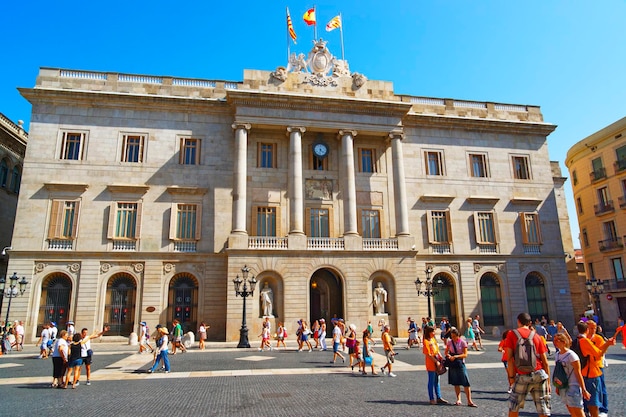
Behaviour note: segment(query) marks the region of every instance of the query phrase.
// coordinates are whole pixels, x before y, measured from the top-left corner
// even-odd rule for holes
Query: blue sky
[[[334,55],[341,56],[339,30],[329,33],[324,30],[326,22],[341,11],[343,18],[345,55],[352,71],[363,73],[370,79],[392,81],[397,94],[540,105],[546,121],[559,126],[548,138],[551,159],[561,162],[563,173],[568,176],[564,163],[567,150],[578,141],[626,115],[626,29],[626,0],[583,1],[533,0],[518,2],[503,0],[411,0],[239,1],[219,2],[214,0],[169,2],[159,0],[90,2],[63,0],[56,1],[6,1],[0,14],[0,36],[4,47],[0,69],[0,111],[14,121],[24,120],[28,131],[31,107],[15,88],[34,86],[39,67],[47,67],[241,81],[244,69],[272,70],[286,64],[287,52],[285,8],[289,7],[298,39],[291,52],[309,52],[314,30],[303,22],[302,14],[313,5],[317,7],[318,37],[323,37]],[[568,203],[575,245],[579,247],[571,185],[567,182]]]

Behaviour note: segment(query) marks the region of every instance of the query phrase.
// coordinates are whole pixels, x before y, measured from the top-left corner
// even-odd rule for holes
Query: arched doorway
[[[451,325],[458,327],[461,323],[458,322],[456,314],[456,302],[454,282],[449,276],[443,273],[438,273],[433,279],[434,283],[440,280],[442,283],[439,293],[434,295],[435,319],[437,324],[443,317],[447,317]]]
[[[528,312],[531,316],[533,320],[537,318],[541,319],[542,315],[548,317],[547,304],[544,282],[541,276],[535,272],[531,272],[526,277],[525,284],[528,308]]]
[[[197,326],[198,292],[198,284],[196,279],[192,274],[185,273],[175,275],[170,284],[168,298],[168,308],[167,325],[170,329],[174,319],[178,319],[183,329],[184,334],[190,331],[196,332]]]
[[[108,334],[118,336],[129,336],[133,329],[135,313],[136,295],[136,284],[133,277],[125,273],[120,273],[111,277],[107,285],[107,290],[105,310],[105,319],[110,327]]]
[[[499,326],[504,325],[503,307],[502,304],[501,289],[499,280],[495,274],[489,272],[483,275],[480,280],[481,303],[483,320],[485,326]]]
[[[37,327],[37,334],[40,334],[44,324],[51,322],[55,322],[58,329],[65,329],[69,314],[72,286],[71,280],[65,275],[61,273],[55,273],[43,280],[38,322]]]
[[[310,323],[323,317],[329,325],[331,320],[335,315],[339,318],[344,318],[343,301],[343,287],[342,282],[336,274],[327,269],[320,269],[313,274],[310,281],[310,315],[309,319]]]

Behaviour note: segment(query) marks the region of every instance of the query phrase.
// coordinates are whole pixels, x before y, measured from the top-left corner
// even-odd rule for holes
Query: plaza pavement
[[[91,342],[94,352],[91,386],[86,386],[84,371],[77,389],[50,389],[52,361],[37,359],[38,350],[32,344],[23,351],[0,356],[0,390],[6,406],[0,408],[0,416],[42,415],[63,414],[87,416],[316,416],[505,416],[507,412],[507,383],[496,340],[484,340],[486,351],[470,351],[467,364],[474,400],[479,406],[475,409],[464,406],[444,405],[432,406],[428,404],[427,378],[421,349],[405,350],[403,346],[396,346],[398,354],[393,370],[397,377],[381,376],[380,367],[385,363],[380,342],[375,348],[377,352],[374,357],[378,376],[362,376],[341,363],[331,364],[332,352],[297,352],[293,340],[287,342],[287,349],[258,352],[258,341],[254,340],[250,349],[236,349],[236,343],[207,343],[207,350],[199,351],[195,345],[185,354],[170,355],[172,373],[146,373],[153,355],[136,353],[137,347],[116,343]],[[626,352],[620,344],[609,349],[606,377],[610,401],[610,416],[626,416]],[[454,393],[445,374],[441,380],[442,396],[454,404]],[[553,395],[553,416],[568,416],[560,399]],[[536,415],[533,403],[529,400],[520,416]]]

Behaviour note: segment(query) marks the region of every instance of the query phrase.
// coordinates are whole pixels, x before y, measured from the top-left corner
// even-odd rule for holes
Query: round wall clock
[[[319,158],[323,158],[327,156],[329,152],[329,150],[328,146],[324,143],[315,143],[313,146],[313,154]]]

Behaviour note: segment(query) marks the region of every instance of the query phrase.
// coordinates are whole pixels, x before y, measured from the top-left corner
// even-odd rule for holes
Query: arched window
[[[55,322],[58,329],[65,329],[69,314],[72,286],[70,279],[65,275],[61,273],[55,273],[43,280],[39,315],[37,327],[37,334],[41,333],[44,323]]]
[[[531,273],[526,276],[525,283],[528,308],[528,312],[534,321],[535,318],[540,318],[544,316],[548,317],[546,296],[544,283],[542,278],[537,273]]]
[[[493,273],[487,273],[481,277],[480,281],[481,301],[482,313],[485,326],[499,326],[504,325],[503,311],[500,284],[498,279]]]
[[[186,273],[175,275],[170,284],[168,302],[168,325],[171,329],[171,324],[174,319],[179,319],[184,332],[193,331],[195,332],[197,328],[198,285],[194,276]]]
[[[105,309],[105,319],[110,328],[108,335],[129,336],[132,331],[135,318],[136,288],[136,284],[133,277],[125,273],[121,273],[113,276],[109,281],[107,287],[107,293]]]
[[[433,279],[433,282],[437,283],[440,279],[443,284],[439,290],[439,293],[434,295],[435,318],[437,324],[443,317],[447,317],[452,326],[459,326],[456,315],[456,301],[453,281],[446,275],[442,273],[438,273]]]
[[[7,187],[9,169],[6,160],[2,159],[1,161],[0,159],[0,187]]]
[[[12,171],[11,182],[11,189],[14,193],[18,193],[20,188],[21,177],[21,173],[19,167],[15,166]]]

